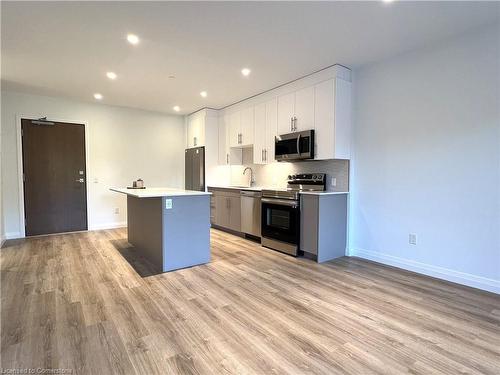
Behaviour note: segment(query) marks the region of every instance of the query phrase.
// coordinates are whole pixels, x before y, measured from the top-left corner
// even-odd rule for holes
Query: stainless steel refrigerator
[[[185,189],[190,190],[205,191],[205,147],[196,147],[194,148],[190,148],[185,150]]]

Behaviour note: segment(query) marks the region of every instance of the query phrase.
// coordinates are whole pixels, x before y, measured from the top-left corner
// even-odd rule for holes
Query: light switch
[[[168,209],[172,209],[172,199],[166,199],[165,202],[165,208]]]

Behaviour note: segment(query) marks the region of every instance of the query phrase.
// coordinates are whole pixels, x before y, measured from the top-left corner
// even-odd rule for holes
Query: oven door
[[[304,159],[310,159],[314,158],[314,130],[291,133],[278,136],[275,139],[275,159],[278,161],[297,160]]]
[[[261,213],[262,217],[261,224],[261,236],[294,245],[299,245],[300,212],[299,203],[294,200],[267,198],[261,198],[262,208]]]

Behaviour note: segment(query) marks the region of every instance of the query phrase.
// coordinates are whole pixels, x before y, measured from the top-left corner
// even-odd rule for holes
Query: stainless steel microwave
[[[314,159],[314,130],[308,130],[306,131],[297,132],[281,135],[275,137],[275,159],[278,161],[289,161],[307,159]]]

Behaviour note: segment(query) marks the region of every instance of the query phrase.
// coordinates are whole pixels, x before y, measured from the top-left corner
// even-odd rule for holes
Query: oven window
[[[290,229],[290,211],[274,208],[267,208],[267,225],[272,228],[288,230]]]
[[[299,229],[300,211],[298,207],[285,206],[273,203],[263,202],[262,205],[262,222],[261,230],[262,236],[273,239],[294,244],[298,244],[299,236]]]

